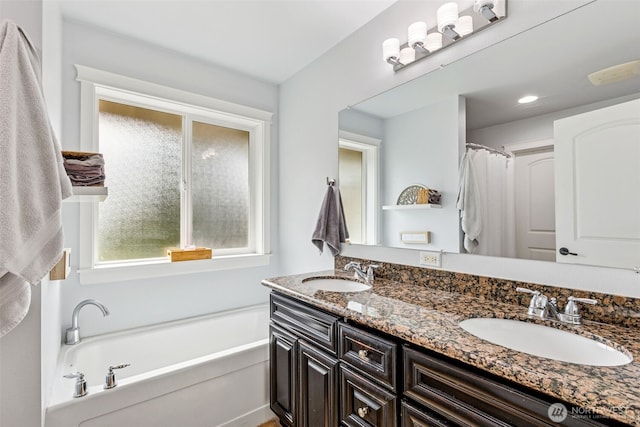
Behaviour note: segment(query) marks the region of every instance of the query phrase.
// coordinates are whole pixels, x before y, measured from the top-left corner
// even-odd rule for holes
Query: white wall
[[[551,1],[509,0],[509,16],[505,21],[423,61],[396,73],[380,59],[380,45],[385,38],[395,36],[402,37],[407,27],[421,12],[419,2],[403,1],[396,3],[357,32],[283,84],[280,91],[280,205],[281,273],[286,274],[332,268],[332,259],[327,254],[319,257],[309,240],[324,191],[325,176],[337,175],[337,152],[338,112],[348,106],[443,66],[454,60],[465,56],[474,50],[487,46],[568,11],[588,1]],[[640,297],[640,276],[628,271],[582,266],[574,266],[518,260],[447,254],[443,260],[443,267],[452,270],[569,287],[606,291],[610,289],[616,293]],[[415,251],[361,246],[350,246],[343,254],[411,264],[417,263],[418,255]]]
[[[382,216],[383,246],[421,249],[442,250],[453,252],[459,252],[459,215],[455,207],[457,195],[458,167],[460,148],[465,143],[459,140],[459,127],[464,128],[464,123],[459,123],[460,108],[464,109],[465,101],[456,95],[432,105],[385,120],[385,132],[381,151],[382,177],[381,201],[383,205],[395,205],[400,194],[409,185],[420,184],[439,191],[442,196],[442,209],[401,211],[395,210],[384,210]],[[427,245],[407,245],[401,241],[399,234],[404,231],[431,231],[431,243]]]
[[[62,145],[64,149],[79,149],[80,85],[75,79],[75,63],[200,94],[227,101],[277,113],[278,95],[276,86],[243,76],[212,64],[205,63],[178,53],[133,40],[80,23],[63,19],[62,87],[64,116]],[[91,335],[266,302],[269,292],[260,283],[261,279],[278,275],[278,256],[272,256],[270,266],[94,285],[81,285],[75,272],[62,285],[62,328],[69,327],[74,306],[83,299],[94,298],[102,302],[110,309],[111,315],[105,318],[94,306],[82,311],[80,318],[81,337]],[[72,247],[72,254],[78,254],[78,233],[79,209],[77,205],[65,204],[63,215],[66,246]],[[272,187],[277,189],[277,124],[272,125]],[[277,254],[277,190],[272,194],[272,252]],[[77,255],[72,257],[72,270],[77,267]]]

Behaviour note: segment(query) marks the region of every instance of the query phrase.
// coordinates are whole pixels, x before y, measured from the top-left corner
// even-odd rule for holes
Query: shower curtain
[[[458,206],[461,218],[461,225],[464,235],[464,249],[469,253],[491,256],[515,257],[515,213],[513,159],[481,149],[468,149],[461,162],[460,177],[460,186],[458,198]]]

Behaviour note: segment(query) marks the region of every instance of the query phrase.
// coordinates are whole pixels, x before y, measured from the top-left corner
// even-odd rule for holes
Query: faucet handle
[[[73,397],[78,398],[87,395],[87,384],[83,373],[79,372],[73,372],[63,375],[64,378],[72,379],[77,378],[75,385],[74,393]]]
[[[367,282],[369,282],[369,284],[372,284],[374,279],[374,269],[379,268],[379,265],[372,264],[367,267],[366,278]]]
[[[598,303],[598,301],[594,299],[584,298],[580,298],[569,296],[567,303],[565,307],[564,313],[570,315],[579,316],[579,312],[578,305],[575,303],[581,302],[579,303],[584,303],[594,305]]]
[[[580,298],[569,296],[568,300],[563,313],[558,315],[559,320],[568,323],[576,325],[580,325],[582,323],[581,316],[579,312],[579,308],[577,304],[579,302],[593,305],[597,304],[598,301],[594,299],[584,298]]]
[[[345,265],[344,270],[347,271],[354,267],[358,268],[359,269],[361,268],[361,264],[360,262],[352,261]]]
[[[367,274],[373,274],[373,269],[376,269],[380,267],[379,265],[372,264],[367,267]]]
[[[105,380],[104,389],[109,389],[114,388],[117,384],[117,382],[115,374],[112,370],[118,369],[122,369],[127,367],[131,365],[129,364],[122,364],[118,365],[115,365],[109,366],[108,372],[106,375]]]
[[[539,291],[535,290],[531,290],[527,288],[517,287],[515,291],[519,292],[532,294],[528,309],[528,314],[539,317],[545,317],[547,312],[547,304],[548,300],[546,296]]]

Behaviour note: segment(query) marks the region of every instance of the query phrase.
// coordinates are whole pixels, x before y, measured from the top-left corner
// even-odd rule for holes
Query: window
[[[82,283],[88,283],[175,274],[188,272],[266,264],[268,251],[267,216],[269,113],[76,65],[82,86],[82,150],[101,152],[104,156],[109,195],[103,203],[81,205],[80,277]],[[214,256],[212,260],[184,263],[169,263],[166,253],[168,247],[184,247],[189,245],[212,247]]]
[[[339,180],[340,188],[346,220],[350,236],[350,242],[360,244],[377,244],[378,228],[378,205],[378,155],[380,140],[340,130],[339,143]]]

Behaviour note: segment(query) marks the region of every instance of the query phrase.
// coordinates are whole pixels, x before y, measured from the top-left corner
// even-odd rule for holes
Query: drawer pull
[[[368,351],[366,350],[359,350],[358,353],[359,358],[364,361],[366,361],[368,357]]]
[[[360,417],[363,418],[369,413],[369,408],[367,407],[360,407],[362,408],[358,408],[357,412]]]

